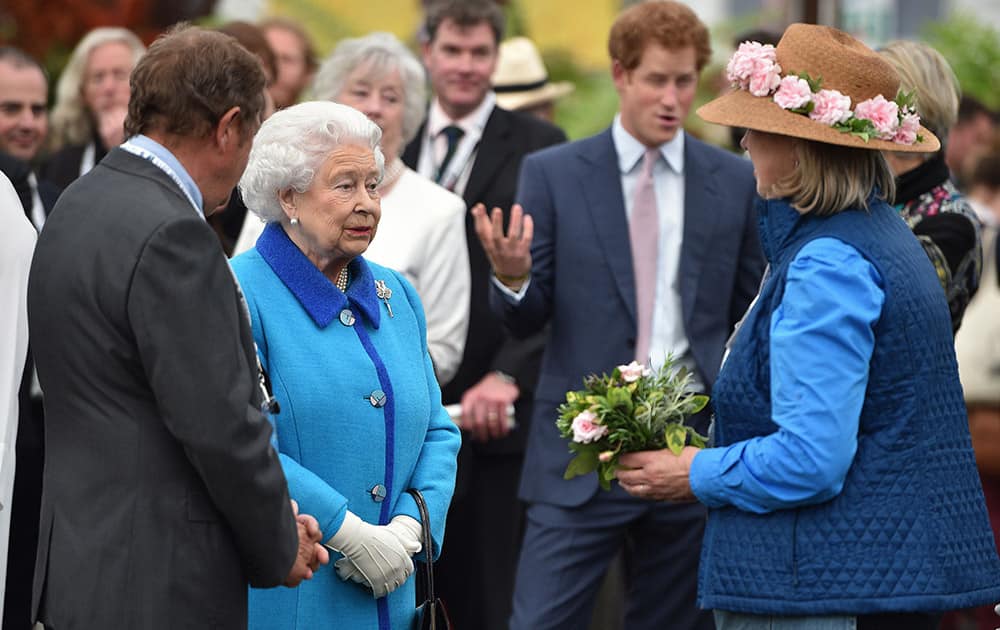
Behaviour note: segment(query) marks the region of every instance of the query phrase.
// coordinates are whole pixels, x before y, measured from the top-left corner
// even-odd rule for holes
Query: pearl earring
[[[290,225],[295,226],[299,224],[299,219],[294,217],[290,219]]]

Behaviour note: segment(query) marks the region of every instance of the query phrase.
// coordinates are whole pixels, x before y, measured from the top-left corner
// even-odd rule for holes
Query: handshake
[[[341,528],[323,545],[344,555],[335,565],[338,576],[344,580],[348,579],[369,587],[376,598],[381,598],[401,586],[414,570],[412,556],[421,550],[421,527],[419,521],[404,515],[395,516],[388,525],[377,526],[365,522],[348,510]]]

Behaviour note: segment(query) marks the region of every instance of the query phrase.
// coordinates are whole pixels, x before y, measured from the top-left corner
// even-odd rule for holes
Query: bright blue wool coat
[[[406,491],[410,486],[422,490],[429,508],[436,557],[440,551],[448,506],[453,492],[460,433],[441,405],[440,392],[427,350],[424,314],[415,290],[400,274],[357,257],[349,266],[351,280],[345,296],[292,243],[279,225],[269,225],[253,249],[231,261],[248,303],[257,347],[281,409],[275,417],[280,456],[292,496],[302,512],[316,516],[326,540],[341,526],[347,509],[372,524],[384,524],[400,513],[420,520],[415,504]],[[408,630],[414,612],[415,576],[387,597],[376,601],[368,588],[338,579],[333,564],[341,555],[331,553],[331,562],[298,588],[250,591],[250,628],[273,630],[298,628]],[[383,280],[392,292],[389,302],[394,317],[376,293],[374,281]],[[385,499],[377,503],[371,490],[380,485],[386,490]],[[374,405],[382,392],[385,396],[385,406]]]
[[[970,440],[961,387],[958,379],[948,307],[930,262],[906,225],[888,205],[872,198],[869,212],[854,210],[823,218],[802,216],[785,201],[758,202],[763,247],[771,266],[771,275],[738,334],[713,391],[717,443],[723,446],[776,431],[770,408],[769,332],[772,313],[781,303],[786,271],[795,254],[811,239],[833,236],[853,246],[874,265],[885,283],[885,303],[877,324],[866,399],[861,411],[857,451],[840,494],[826,502],[758,515],[730,507],[710,510],[699,575],[699,603],[702,607],[755,614],[793,615],[860,614],[888,611],[939,611],[1000,601],[1000,565],[989,524]]]

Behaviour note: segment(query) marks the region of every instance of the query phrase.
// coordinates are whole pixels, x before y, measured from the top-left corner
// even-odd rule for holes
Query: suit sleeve
[[[277,455],[270,445],[271,426],[251,403],[256,385],[239,335],[241,308],[232,277],[213,233],[201,219],[194,216],[164,224],[150,237],[137,262],[128,298],[128,310],[142,364],[166,428],[181,444],[214,503],[230,527],[252,586],[278,586],[287,575],[297,554],[297,529],[291,510],[286,482]]]
[[[756,186],[749,171],[748,174],[747,193],[744,207],[746,216],[739,254],[737,259],[737,268],[730,306],[729,326],[730,330],[741,320],[759,290],[760,280],[766,266],[766,262],[760,240],[754,192]]]

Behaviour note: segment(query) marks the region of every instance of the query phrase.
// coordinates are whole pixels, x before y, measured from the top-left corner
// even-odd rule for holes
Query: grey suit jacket
[[[534,220],[530,287],[522,301],[515,307],[494,287],[490,303],[515,335],[529,335],[551,321],[550,338],[543,358],[521,486],[521,499],[572,507],[586,502],[597,492],[596,475],[565,480],[561,477],[571,456],[555,425],[556,409],[568,390],[581,389],[584,376],[610,372],[616,365],[630,362],[634,356],[637,331],[635,312],[636,294],[629,237],[616,150],[609,130],[592,137],[527,155],[521,167],[518,200]],[[684,328],[701,381],[710,389],[718,374],[727,338],[756,293],[764,265],[753,208],[755,186],[749,162],[686,135],[684,219],[678,278]]]
[[[259,586],[279,585],[291,567],[297,550],[297,535],[284,476],[270,443],[271,427],[260,413],[252,336],[234,281],[215,235],[173,181],[151,163],[118,149],[65,191],[40,236],[29,278],[29,319],[32,347],[45,397],[46,459],[32,612],[51,628],[246,628],[247,583]]]

